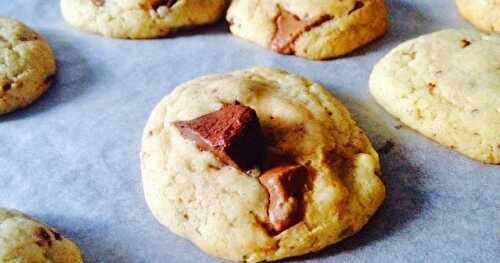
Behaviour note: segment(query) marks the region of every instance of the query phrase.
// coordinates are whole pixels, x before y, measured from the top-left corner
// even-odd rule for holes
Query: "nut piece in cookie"
[[[272,232],[279,233],[294,225],[301,220],[302,210],[302,195],[307,176],[307,169],[301,165],[289,165],[287,166],[280,166],[272,169],[264,173],[259,179],[260,183],[266,188],[269,194],[269,204],[268,208],[269,222],[269,226]]]
[[[326,21],[331,19],[330,16],[326,15],[306,20],[302,20],[297,16],[284,9],[280,9],[280,14],[276,20],[277,30],[270,44],[270,48],[280,53],[287,54],[294,54],[294,43],[301,34],[308,31],[312,28],[321,24]]]
[[[203,151],[210,151],[218,157],[221,161],[238,169],[245,170],[249,170],[259,163],[264,151],[265,142],[257,114],[253,109],[236,102],[232,104],[226,104],[219,110],[215,112],[207,114],[193,120],[187,121],[180,121],[173,123],[184,137],[194,141],[199,149]]]

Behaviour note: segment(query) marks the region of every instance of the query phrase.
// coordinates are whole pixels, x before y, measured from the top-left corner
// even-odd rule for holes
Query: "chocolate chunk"
[[[100,7],[104,6],[105,2],[105,0],[90,0],[95,6]]]
[[[271,49],[284,54],[290,54],[294,53],[294,44],[295,42],[301,34],[312,29],[312,28],[321,24],[326,21],[331,19],[331,17],[327,15],[314,18],[306,20],[302,20],[297,16],[283,9],[281,9],[280,13],[277,18],[275,23],[277,28],[276,32],[270,44]]]
[[[259,179],[260,183],[266,188],[269,194],[269,204],[268,208],[269,224],[270,230],[275,233],[279,233],[287,229],[300,221],[303,213],[303,192],[307,177],[307,169],[301,165],[289,165],[287,166],[280,166],[272,169],[264,173]]]
[[[60,240],[58,241],[62,240],[62,236],[56,231],[52,230],[50,230],[56,240]]]
[[[437,86],[435,83],[428,83],[427,85],[427,89],[430,94],[433,95],[434,95],[434,92]]]
[[[32,33],[25,33],[25,34],[20,36],[19,39],[20,41],[24,42],[29,41],[33,41],[38,40],[38,36],[36,34]]]
[[[151,5],[154,10],[158,10],[161,6],[164,6],[168,8],[172,7],[177,1],[178,0],[155,0]]]
[[[3,85],[1,88],[1,89],[3,92],[7,92],[12,89],[12,83],[10,82],[8,82],[4,84]]]
[[[44,228],[40,228],[36,230],[35,235],[38,238],[37,245],[42,246],[52,246],[52,240],[50,235]]]
[[[360,1],[356,1],[354,7],[348,12],[348,16],[349,15],[360,9],[364,7],[364,3]]]
[[[219,110],[215,112],[207,114],[193,120],[187,121],[179,121],[174,124],[185,138],[195,141],[199,149],[203,151],[210,151],[218,157],[223,162],[241,170],[247,170],[252,168],[259,163],[263,155],[265,145],[265,141],[256,112],[252,108],[244,106],[237,102],[233,104],[226,104]]]
[[[471,43],[471,42],[465,39],[461,40],[461,47],[464,48],[468,47]]]

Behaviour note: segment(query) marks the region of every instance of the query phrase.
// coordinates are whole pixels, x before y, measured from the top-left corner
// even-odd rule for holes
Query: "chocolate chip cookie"
[[[267,1],[249,0],[233,0],[227,15],[232,34],[256,43],[262,46],[284,54],[293,54],[310,59],[328,59],[344,55],[370,42],[384,34],[388,25],[384,0],[330,0],[318,1],[300,0],[296,1],[284,0],[271,0]]]
[[[252,262],[277,260],[320,250],[358,232],[375,212],[385,198],[385,188],[379,177],[380,169],[378,156],[367,137],[356,124],[340,101],[320,85],[284,71],[267,68],[255,68],[222,75],[204,76],[182,85],[161,101],[153,111],[145,128],[141,153],[141,163],[144,189],[147,202],[155,217],[173,232],[190,240],[208,254],[231,260]]]
[[[451,29],[429,34],[406,42],[395,48],[375,66],[370,78],[370,91],[380,105],[407,125],[436,141],[474,159],[487,163],[500,164],[500,36],[488,35],[473,31]]]
[[[83,261],[78,247],[71,241],[64,237],[52,228],[29,217],[17,211],[0,208],[0,262],[24,262],[29,263],[42,262],[65,263],[82,263]]]
[[[38,98],[47,90],[51,83],[56,70],[56,65],[53,53],[48,43],[39,35],[22,23],[9,18],[0,17],[0,115],[10,112],[30,104]]]
[[[190,27],[208,24],[215,22],[224,12],[228,4],[228,0],[117,0],[61,0],[61,9],[63,16],[67,22],[79,29],[111,37],[120,38],[139,39],[163,37],[171,33],[180,28]]]
[[[500,32],[500,0],[456,0],[456,4],[461,15],[477,27],[484,31],[493,32]]]

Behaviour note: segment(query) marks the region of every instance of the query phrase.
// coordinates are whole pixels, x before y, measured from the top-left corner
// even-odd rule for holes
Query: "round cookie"
[[[8,18],[0,17],[0,115],[17,109],[29,105],[43,94],[51,84],[54,75],[56,71],[56,65],[53,53],[47,42],[39,35],[20,22]]]
[[[83,263],[78,247],[71,241],[63,237],[53,229],[17,211],[9,210],[0,208],[0,262],[23,262],[30,263],[41,262],[64,263]]]
[[[486,35],[474,31],[458,30],[445,30],[416,38],[406,42],[397,47],[382,59],[374,68],[370,78],[370,91],[380,105],[407,125],[438,142],[472,158],[487,163],[500,164],[500,36]]]
[[[500,0],[456,0],[457,7],[462,16],[477,27],[484,31],[495,32],[500,32]]]
[[[162,37],[167,35],[179,28],[183,28],[208,24],[212,23],[218,20],[225,10],[228,4],[228,0],[112,0],[61,0],[61,11],[65,20],[75,27],[85,31],[96,33],[110,37],[118,38],[141,39]]]
[[[215,75],[198,78],[178,87],[155,107],[144,130],[141,154],[141,166],[146,200],[155,217],[173,232],[190,240],[208,254],[231,260],[252,262],[269,261],[311,253],[337,242],[358,232],[375,212],[385,198],[385,188],[378,176],[380,172],[379,159],[368,138],[356,125],[347,109],[330,93],[322,86],[287,72],[268,68],[256,68],[223,75]],[[269,197],[265,187],[259,183],[264,171],[254,170],[246,173],[224,164],[211,152],[199,150],[195,143],[183,137],[175,125],[176,121],[189,120],[213,112],[234,101],[250,107],[256,111],[264,134],[268,140],[267,151],[286,157],[288,161],[307,167],[307,181],[303,196],[303,215],[298,222],[280,233],[273,233],[267,230]]]
[[[234,0],[229,9],[227,16],[233,34],[283,54],[293,54],[310,59],[328,59],[344,55],[370,42],[384,34],[388,26],[386,10],[383,0],[271,0],[267,1],[251,0]]]

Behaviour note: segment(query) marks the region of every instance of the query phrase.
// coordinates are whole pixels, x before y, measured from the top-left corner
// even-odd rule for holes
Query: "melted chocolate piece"
[[[100,7],[104,6],[105,2],[105,0],[90,0],[95,6]]]
[[[276,32],[270,44],[270,48],[280,53],[285,54],[290,54],[294,53],[294,43],[302,33],[306,32],[332,18],[327,15],[314,18],[306,20],[302,20],[297,16],[283,9],[281,9],[280,13],[277,18],[275,23],[277,28]]]
[[[279,166],[264,173],[259,179],[260,183],[265,187],[269,194],[269,205],[268,207],[269,227],[272,233],[279,233],[298,223],[301,220],[303,212],[303,190],[306,182],[307,174],[307,169],[301,165],[288,165],[286,166]]]
[[[265,141],[256,112],[252,108],[244,106],[237,102],[233,104],[226,104],[219,110],[215,112],[207,114],[193,120],[175,122],[174,124],[185,138],[192,140],[196,143],[198,148],[203,151],[210,151],[218,157],[223,162],[241,170],[249,170],[259,163],[263,155],[265,147]]]

